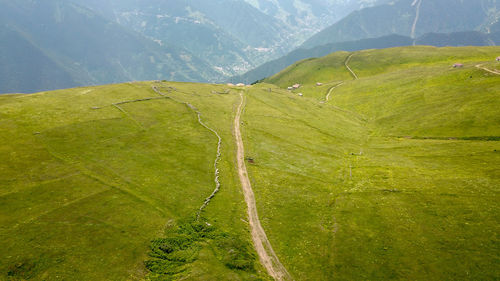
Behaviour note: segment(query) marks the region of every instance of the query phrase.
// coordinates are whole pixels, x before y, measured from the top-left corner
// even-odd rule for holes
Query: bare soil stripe
[[[238,172],[247,207],[248,220],[251,230],[251,234],[254,246],[261,263],[271,276],[276,280],[293,280],[291,276],[286,269],[281,263],[275,253],[268,239],[264,230],[261,225],[258,215],[255,198],[247,172],[244,156],[244,148],[240,128],[241,116],[244,106],[244,95],[240,92],[241,101],[234,120],[234,132],[237,149],[237,162]]]
[[[358,79],[358,77],[354,71],[349,67],[348,63],[349,63],[351,59],[354,54],[350,54],[347,58],[345,62],[345,65],[349,72],[350,72],[356,81]]]
[[[483,67],[482,64],[479,64],[475,66],[476,68],[481,69],[488,72],[493,74],[500,75],[500,71],[493,70]]]
[[[326,101],[329,101],[330,96],[333,90],[339,87],[345,83],[343,82],[340,83],[330,88],[327,95],[326,96]]]

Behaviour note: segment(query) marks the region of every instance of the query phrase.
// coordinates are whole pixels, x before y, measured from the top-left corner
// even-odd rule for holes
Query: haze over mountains
[[[1,61],[0,76],[0,92],[27,92],[48,89],[136,80],[167,79],[187,81],[199,81],[214,80],[222,76],[202,60],[197,58],[186,50],[172,45],[161,45],[142,35],[106,19],[89,9],[65,0],[30,1],[24,0],[14,1],[1,0],[0,19],[2,42],[0,46]]]
[[[421,0],[399,0],[395,1],[379,1],[375,7],[369,7],[353,12],[338,22],[317,33],[305,42],[297,49],[282,57],[268,62],[242,75],[233,77],[231,81],[241,81],[248,84],[275,74],[298,60],[315,57],[320,57],[339,50],[352,51],[365,49],[415,45],[450,46],[492,46],[500,44],[500,1],[494,0],[463,1],[459,0],[428,1]]]
[[[313,48],[327,44],[340,44],[333,48],[323,46],[319,49],[331,51],[344,48],[344,42],[397,34],[414,38],[430,32],[481,31],[485,33],[486,45],[496,44],[490,37],[498,28],[499,0],[466,1],[448,0],[440,2],[407,0],[392,1],[380,0],[317,0],[313,1],[265,0],[150,0],[146,1],[132,0],[76,0],[16,1],[0,0],[0,40],[6,43],[0,44],[0,93],[13,92],[32,92],[51,89],[139,80],[168,80],[202,82],[223,82],[235,75],[234,81],[240,80],[249,83],[279,71],[281,67],[271,68],[263,64],[278,58],[289,63],[290,58],[305,58],[326,53],[304,52],[299,56],[288,53],[298,47]],[[352,50],[382,46],[392,46],[397,42],[380,38],[375,46],[365,43],[348,49]],[[422,40],[422,43],[431,44],[445,39]],[[444,13],[447,17],[437,16]]]
[[[427,0],[396,0],[379,6],[367,8],[354,12],[337,23],[316,34],[304,43],[302,47],[311,47],[331,43],[378,37],[390,34],[396,34],[408,36],[414,38],[432,32],[448,33],[452,32],[473,30],[489,32],[491,26],[497,22],[500,15],[500,2],[496,0],[476,0],[472,1],[452,0],[431,1]]]

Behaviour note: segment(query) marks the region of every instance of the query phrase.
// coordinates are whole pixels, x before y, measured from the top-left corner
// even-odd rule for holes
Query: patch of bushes
[[[255,268],[254,263],[256,258],[249,243],[236,236],[226,232],[219,231],[213,226],[205,222],[192,220],[188,220],[173,228],[167,230],[165,237],[152,240],[150,246],[151,250],[149,255],[150,259],[144,262],[150,272],[149,277],[150,280],[176,280],[182,273],[186,273],[189,269],[189,265],[197,260],[199,253],[203,247],[209,246],[213,251],[220,262],[230,269],[244,271],[250,273],[255,272]]]
[[[240,238],[232,236],[228,236],[217,240],[216,243],[218,249],[221,253],[220,258],[224,264],[226,266],[231,269],[241,270],[250,272],[255,270],[254,266],[254,262],[255,258],[251,251],[248,244],[241,240]]]
[[[34,262],[29,260],[25,260],[21,262],[19,262],[9,267],[7,274],[7,276],[14,277],[22,278],[23,279],[27,279],[33,277],[33,272],[36,266]]]

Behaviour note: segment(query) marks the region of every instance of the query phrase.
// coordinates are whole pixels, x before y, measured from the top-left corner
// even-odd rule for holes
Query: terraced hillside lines
[[[263,228],[262,227],[258,215],[255,198],[248,175],[245,163],[244,154],[244,146],[242,140],[240,128],[241,116],[244,107],[245,99],[243,93],[240,93],[241,101],[234,120],[234,132],[237,149],[237,160],[238,172],[244,195],[247,206],[247,210],[253,243],[262,264],[271,276],[276,280],[293,280],[289,273],[279,260],[272,247]]]
[[[218,139],[216,156],[214,162],[214,177],[215,187],[212,193],[207,197],[202,205],[199,209],[197,213],[197,220],[199,220],[201,213],[215,196],[219,191],[221,185],[219,179],[219,173],[218,164],[221,158],[221,151],[222,139],[219,133],[210,127],[202,121],[202,115],[200,111],[194,106],[190,103],[178,100],[167,95],[160,91],[156,86],[152,86],[152,89],[157,93],[163,97],[169,98],[179,103],[185,104],[187,106],[193,111],[197,114],[198,123],[205,128],[214,134]]]
[[[356,81],[358,78],[358,77],[354,71],[348,66],[350,65],[348,65],[351,59],[354,54],[350,54],[347,58],[345,62],[345,66],[352,75]]]

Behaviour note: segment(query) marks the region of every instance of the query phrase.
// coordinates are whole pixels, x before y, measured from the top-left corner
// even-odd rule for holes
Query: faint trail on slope
[[[247,213],[254,247],[259,257],[261,263],[275,280],[293,280],[291,276],[286,269],[281,263],[275,253],[262,227],[259,219],[254,195],[248,175],[245,163],[244,154],[244,147],[241,135],[240,126],[241,115],[244,107],[244,96],[242,92],[240,92],[241,101],[234,120],[234,132],[237,149],[237,162],[238,172],[244,195],[245,200],[247,204]]]
[[[342,82],[338,84],[337,85],[330,88],[328,94],[326,96],[325,101],[328,102],[331,94],[333,90],[339,87],[345,83],[343,82]]]
[[[143,130],[145,130],[144,126],[139,122],[131,115],[121,107],[120,107],[118,103],[114,103],[113,106],[123,113],[126,116],[130,119],[139,127]]]
[[[482,66],[484,64],[479,64],[474,66],[477,68],[485,71],[486,71],[493,74],[500,75],[500,71],[494,70],[489,69]]]
[[[355,81],[356,79],[357,81],[358,77],[353,70],[349,67],[348,63],[349,63],[351,59],[354,54],[350,54],[347,58],[344,64],[345,64],[346,67],[350,73],[351,73],[354,78]]]
[[[217,150],[216,157],[214,163],[214,176],[215,188],[211,194],[211,195],[207,197],[202,205],[199,209],[197,213],[197,220],[199,220],[201,213],[220,190],[219,172],[218,165],[221,157],[221,153],[222,139],[218,132],[211,128],[202,121],[202,115],[200,111],[194,106],[187,102],[181,101],[177,99],[167,95],[159,90],[157,86],[152,86],[152,89],[162,97],[169,98],[179,103],[184,104],[197,114],[198,122],[200,124],[205,128],[213,133],[218,139]]]
[[[417,24],[419,19],[420,13],[420,9],[422,1],[423,0],[415,0],[412,4],[412,6],[415,6],[416,4],[416,14],[412,27],[411,34],[411,38],[414,39],[415,39],[416,29]],[[414,44],[415,46],[415,41],[414,42],[413,46]]]

